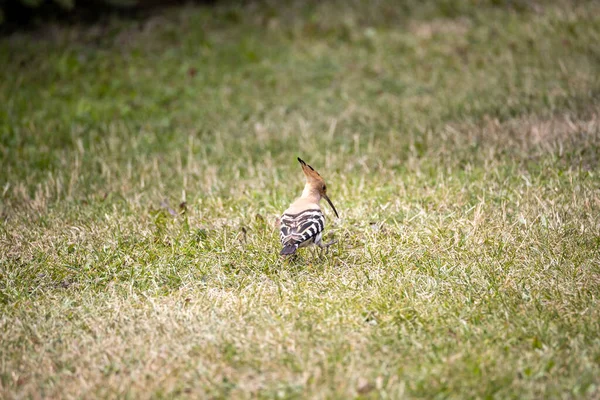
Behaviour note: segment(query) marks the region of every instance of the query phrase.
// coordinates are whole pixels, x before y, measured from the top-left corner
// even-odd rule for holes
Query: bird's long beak
[[[339,218],[339,216],[334,206],[331,201],[326,194],[323,194],[323,196],[327,201],[333,210],[337,218]]]

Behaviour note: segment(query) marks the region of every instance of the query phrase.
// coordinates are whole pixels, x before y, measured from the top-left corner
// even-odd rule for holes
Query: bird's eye
[[[323,185],[322,188],[324,192],[327,188],[326,185]]]

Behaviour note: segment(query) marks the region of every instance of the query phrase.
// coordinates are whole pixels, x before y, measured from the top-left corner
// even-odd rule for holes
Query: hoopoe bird
[[[322,235],[325,225],[325,217],[321,210],[319,203],[323,197],[329,204],[338,218],[340,218],[333,204],[327,195],[327,188],[323,179],[320,174],[302,160],[298,158],[307,181],[306,182],[301,197],[295,200],[283,214],[280,220],[280,237],[283,248],[279,254],[283,256],[294,254],[298,248],[305,247],[314,244],[322,248],[328,248],[337,241],[326,243],[322,243]]]

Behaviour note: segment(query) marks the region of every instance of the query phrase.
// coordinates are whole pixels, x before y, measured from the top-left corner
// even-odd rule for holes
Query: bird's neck
[[[301,198],[313,203],[317,203],[318,204],[320,202],[321,196],[318,190],[312,186],[308,184],[306,184],[302,193]]]

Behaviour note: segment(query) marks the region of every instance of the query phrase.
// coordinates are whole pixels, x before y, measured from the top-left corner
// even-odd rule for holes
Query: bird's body
[[[308,209],[295,214],[285,212],[281,218],[281,225],[280,234],[282,243],[284,247],[281,254],[293,254],[299,248],[305,247],[314,243],[320,246],[322,234],[325,224],[325,219],[323,214],[320,209]]]
[[[325,218],[319,204],[321,198],[325,198],[329,202],[337,217],[337,211],[327,196],[326,191],[326,186],[323,179],[314,169],[298,158],[298,160],[301,164],[306,177],[306,182],[305,187],[300,198],[294,201],[284,213],[280,219],[280,237],[283,248],[280,254],[284,256],[294,254],[298,248],[305,247],[314,244],[322,248],[327,248],[335,242],[324,244],[321,239],[325,225]]]

